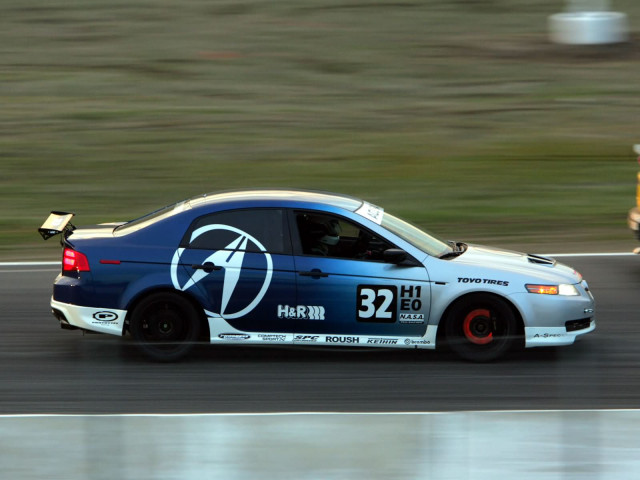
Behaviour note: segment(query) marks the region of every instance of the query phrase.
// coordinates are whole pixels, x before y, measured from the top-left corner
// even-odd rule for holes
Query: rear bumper
[[[79,328],[85,330],[122,336],[125,319],[127,312],[126,310],[121,310],[79,306],[57,301],[52,298],[50,303],[53,315],[60,321],[62,328],[69,329]]]

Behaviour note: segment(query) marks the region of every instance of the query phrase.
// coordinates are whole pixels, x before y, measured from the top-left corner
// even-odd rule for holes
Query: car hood
[[[549,257],[477,245],[468,245],[467,251],[451,261],[458,265],[480,266],[498,271],[519,274],[536,278],[542,281],[547,281],[551,283],[578,283],[582,280],[582,276],[572,268],[566,265],[559,263],[554,259]]]

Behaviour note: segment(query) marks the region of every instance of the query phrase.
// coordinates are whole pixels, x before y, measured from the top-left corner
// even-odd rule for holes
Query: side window
[[[344,218],[327,214],[320,214],[313,212],[299,212],[294,213],[303,254],[339,258],[378,261],[383,261],[383,251],[394,247],[390,243],[362,227],[358,224]]]
[[[270,253],[290,253],[287,229],[285,223],[285,216],[282,210],[276,209],[248,209],[220,212],[200,217],[193,222],[183,239],[182,245],[195,249],[220,250],[243,250],[249,252],[260,252],[263,248]]]

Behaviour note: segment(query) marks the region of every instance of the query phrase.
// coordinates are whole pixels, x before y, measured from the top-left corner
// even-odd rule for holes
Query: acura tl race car
[[[444,344],[465,360],[491,362],[514,348],[573,344],[577,336],[595,330],[594,299],[580,273],[550,258],[439,239],[365,201],[343,195],[303,191],[261,190],[226,192],[200,196],[171,205],[133,221],[77,228],[70,223],[73,213],[53,212],[39,230],[44,239],[62,233],[62,270],[53,284],[52,311],[62,327],[123,336],[128,332],[146,355],[167,362],[185,356],[196,343],[205,340],[213,344],[283,344],[414,348],[433,349]]]

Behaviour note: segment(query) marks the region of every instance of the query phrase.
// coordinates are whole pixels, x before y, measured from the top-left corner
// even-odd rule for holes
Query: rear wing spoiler
[[[53,236],[65,232],[65,239],[76,227],[69,222],[75,214],[73,213],[56,211],[52,211],[49,216],[43,224],[38,230],[43,239],[47,240]]]

